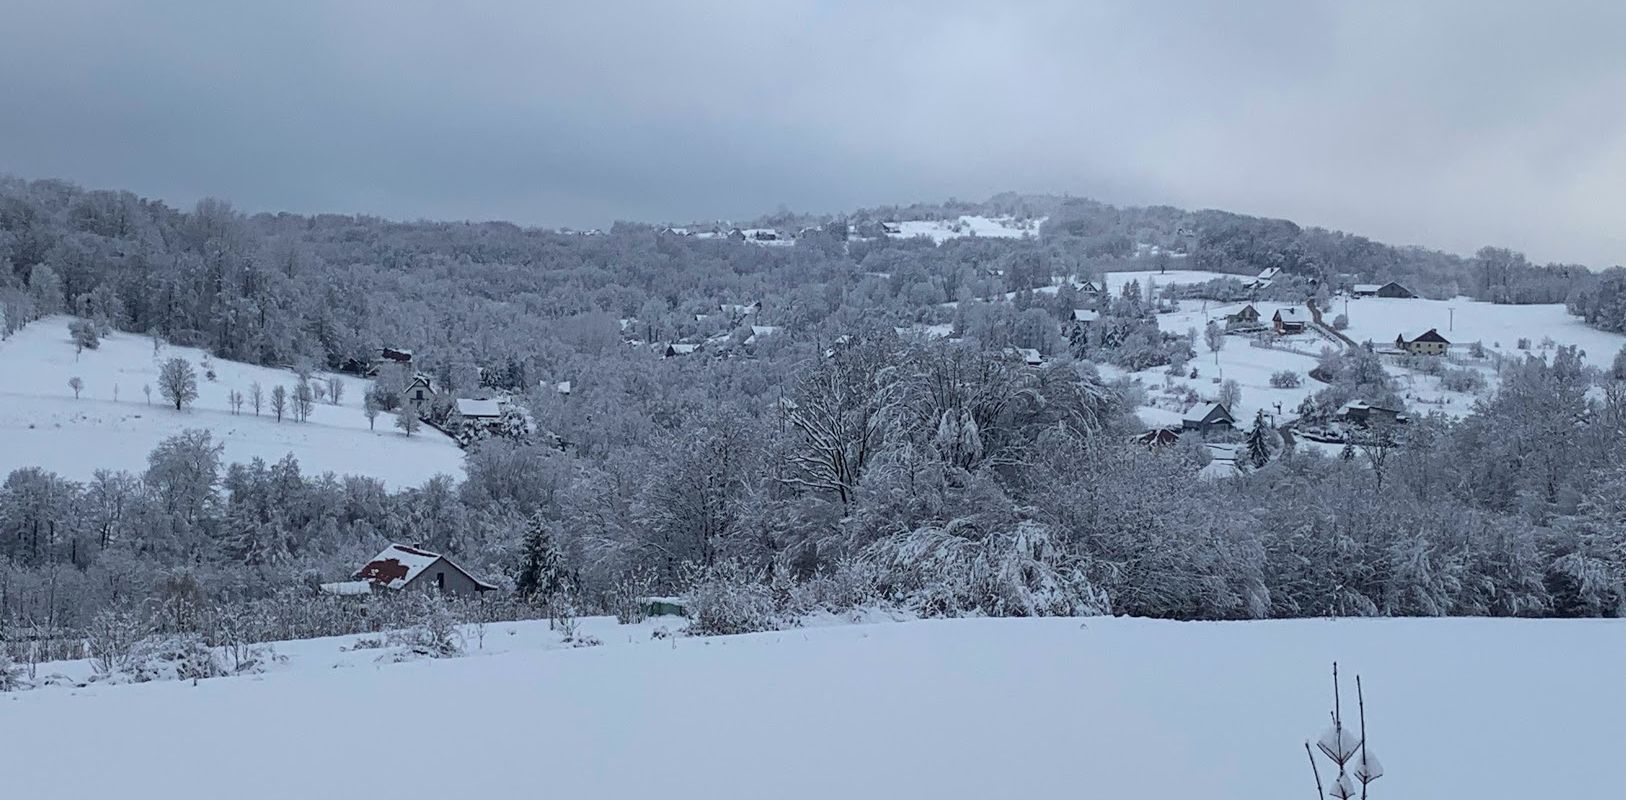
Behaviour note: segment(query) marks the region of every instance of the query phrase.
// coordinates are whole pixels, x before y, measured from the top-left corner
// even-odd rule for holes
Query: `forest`
[[[1626,330],[1626,276],[1569,265],[1532,265],[1520,254],[1489,247],[1468,258],[1225,212],[1113,207],[1083,199],[1002,195],[987,202],[862,210],[840,218],[779,214],[752,223],[800,232],[788,248],[674,234],[657,225],[621,223],[604,232],[561,232],[501,223],[403,222],[345,215],[243,214],[215,199],[184,211],[127,193],[0,178],[0,331],[63,312],[254,364],[342,370],[388,347],[406,349],[448,391],[511,391],[537,428],[471,444],[464,476],[393,492],[364,475],[305,474],[295,459],[227,465],[205,430],[165,440],[140,474],[104,471],[81,483],[36,468],[13,471],[0,487],[0,640],[70,638],[113,609],[184,627],[243,608],[285,617],[325,602],[314,585],[342,578],[391,540],[447,553],[526,600],[608,610],[631,591],[712,598],[720,630],[773,627],[806,608],[890,604],[922,615],[1108,613],[1186,619],[1370,615],[1620,616],[1626,601],[1626,355],[1610,370],[1589,369],[1568,349],[1506,365],[1498,392],[1460,420],[1421,415],[1399,440],[1369,441],[1334,458],[1295,450],[1257,426],[1248,431],[1251,468],[1234,480],[1201,480],[1202,447],[1137,445],[1136,386],[1103,378],[1097,363],[1182,364],[1194,343],[1157,334],[1152,297],[1115,297],[1103,314],[1119,335],[1081,346],[1061,334],[1078,297],[1033,292],[1057,279],[1156,267],[1134,255],[1137,244],[1155,244],[1190,267],[1249,276],[1274,265],[1303,293],[1325,293],[1346,282],[1400,280],[1426,296],[1468,295],[1501,303],[1560,302],[1603,330]],[[882,221],[968,213],[1047,217],[1039,237],[932,241],[875,235]],[[1356,355],[1328,362],[1329,405],[1389,391]],[[1009,348],[1035,348],[1051,360],[1044,370],[1025,365]],[[691,355],[663,358],[657,344],[704,343]],[[926,325],[952,325],[953,337],[923,336]]]

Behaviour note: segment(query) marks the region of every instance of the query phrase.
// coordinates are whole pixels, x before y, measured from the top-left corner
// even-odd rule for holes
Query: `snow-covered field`
[[[99,348],[77,354],[68,334],[69,317],[54,316],[31,323],[0,343],[0,475],[22,467],[39,466],[75,480],[86,480],[99,468],[142,471],[148,454],[161,440],[189,428],[206,428],[225,446],[224,458],[228,464],[259,457],[273,462],[292,452],[306,473],[332,472],[376,477],[395,487],[420,484],[437,474],[462,475],[462,453],[450,439],[429,428],[409,438],[394,428],[392,415],[378,417],[376,431],[370,431],[361,406],[369,382],[348,376],[341,405],[319,402],[307,423],[276,422],[269,412],[269,394],[278,384],[292,389],[297,380],[292,372],[209,358],[216,380],[204,378],[203,350],[165,345],[155,356],[151,338],[119,332],[104,338]],[[162,361],[175,357],[186,358],[199,372],[199,397],[194,405],[179,413],[160,398],[157,376]],[[246,405],[240,415],[232,413],[228,395],[234,389],[247,395],[253,382],[260,383],[268,399],[260,417]],[[71,377],[81,377],[84,386],[77,400],[68,383]],[[143,394],[143,385],[152,386],[152,403]]]
[[[970,236],[1000,238],[1021,238],[1025,236],[1037,236],[1045,218],[1029,219],[1017,219],[1010,217],[962,216],[953,220],[909,220],[897,222],[900,233],[888,234],[893,238],[910,238],[918,236],[926,236],[939,244],[950,239]]]
[[[1530,339],[1531,353],[1540,354],[1542,339],[1549,338],[1558,345],[1575,345],[1585,352],[1587,362],[1597,366],[1607,366],[1626,341],[1626,336],[1589,327],[1560,304],[1524,305],[1500,305],[1459,298],[1452,300],[1374,298],[1340,299],[1324,311],[1330,321],[1335,314],[1347,313],[1350,325],[1346,333],[1357,342],[1369,339],[1378,345],[1392,344],[1399,333],[1413,338],[1433,327],[1453,343],[1453,352],[1462,352],[1474,341],[1481,341],[1486,349],[1510,355],[1518,354],[1517,342],[1520,337]]]
[[[1143,289],[1149,281],[1160,287],[1203,283],[1220,278],[1234,278],[1246,282],[1251,277],[1232,274],[1198,270],[1169,270],[1160,273],[1156,269],[1148,271],[1123,271],[1106,273],[1103,278],[1107,290],[1114,298],[1120,294],[1123,286],[1133,281],[1139,281]]]
[[[1458,797],[1486,800],[1616,796],[1626,737],[1626,623],[1616,620],[1415,619],[1194,623],[1100,619],[978,619],[841,626],[712,639],[651,639],[646,625],[620,635],[610,621],[595,621],[605,646],[585,649],[494,649],[502,639],[546,641],[541,633],[490,626],[486,655],[398,664],[324,662],[256,677],[37,691],[0,696],[0,778],[8,797],[333,798],[382,791],[395,798],[559,796],[563,797],[778,798],[1200,797],[1227,800],[1312,796],[1303,743],[1325,727],[1331,700],[1329,666],[1336,658],[1347,681],[1362,674],[1371,744],[1388,769],[1373,796],[1395,800]]]

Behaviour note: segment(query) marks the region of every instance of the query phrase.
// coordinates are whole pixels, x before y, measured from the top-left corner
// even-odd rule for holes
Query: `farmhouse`
[[[1352,294],[1356,297],[1412,298],[1417,297],[1414,293],[1402,285],[1392,281],[1384,284],[1357,284],[1352,287]]]
[[[1272,319],[1275,332],[1281,335],[1287,335],[1301,333],[1305,330],[1310,320],[1310,316],[1305,309],[1296,306],[1279,309],[1274,315]]]
[[[1070,343],[1080,346],[1088,344],[1090,328],[1097,324],[1100,318],[1099,312],[1088,309],[1073,309],[1070,320],[1061,325],[1061,332]]]
[[[1413,355],[1443,355],[1447,353],[1451,343],[1434,329],[1429,330],[1413,339],[1407,340],[1403,334],[1397,336],[1395,343],[1397,348]]]
[[[1374,424],[1403,424],[1409,420],[1400,410],[1376,405],[1361,401],[1353,401],[1342,406],[1336,416],[1344,421],[1364,428]]]
[[[1261,318],[1261,314],[1253,305],[1249,304],[1237,312],[1225,315],[1225,323],[1228,328],[1243,327],[1253,327],[1259,325]]]
[[[1224,405],[1217,403],[1196,406],[1182,418],[1181,429],[1185,431],[1194,431],[1205,437],[1214,432],[1222,432],[1234,430],[1234,418]]]
[[[408,384],[403,394],[408,403],[420,408],[432,400],[436,393],[432,379],[424,373],[416,373]]]
[[[481,399],[459,398],[455,402],[456,413],[466,421],[475,422],[493,422],[501,418],[503,411],[503,405],[500,400],[492,399]]]
[[[459,565],[442,555],[417,548],[399,544],[391,544],[353,574],[350,581],[322,584],[322,590],[331,594],[358,594],[386,590],[402,590],[413,588],[438,591],[447,594],[465,596],[496,590],[497,586],[481,581]]]
[[[1248,288],[1253,289],[1261,289],[1270,287],[1282,270],[1278,267],[1270,267],[1263,270],[1248,284]]]

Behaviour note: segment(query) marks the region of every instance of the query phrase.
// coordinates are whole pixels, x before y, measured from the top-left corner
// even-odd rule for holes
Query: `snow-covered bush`
[[[1441,386],[1450,391],[1470,393],[1482,390],[1487,385],[1483,373],[1476,369],[1468,368],[1445,368],[1440,373]]]
[[[1272,374],[1269,383],[1274,388],[1296,388],[1300,386],[1302,380],[1299,374],[1291,370],[1282,370]]]
[[[401,655],[439,658],[459,655],[463,652],[465,643],[458,626],[459,621],[451,605],[440,595],[428,592],[414,593],[406,599],[405,607],[414,618],[414,624],[391,632],[385,636],[388,644],[405,649]]]
[[[1349,325],[1349,321],[1347,315],[1340,313],[1334,317],[1331,324],[1334,330],[1338,331],[1342,331],[1347,329]]]
[[[696,635],[726,635],[778,629],[780,625],[772,592],[757,572],[738,560],[729,559],[707,568],[697,569],[691,577],[691,587],[684,597],[684,603],[691,621],[688,631]]]
[[[104,609],[93,617],[86,632],[86,636],[92,667],[98,675],[108,675],[128,669],[139,645],[147,633],[147,626],[144,620],[132,610],[121,608]]]
[[[133,650],[122,676],[133,682],[145,682],[167,680],[196,680],[223,676],[229,673],[198,634],[182,634],[169,636],[150,636],[140,641]],[[122,677],[115,672],[114,678]]]
[[[27,688],[28,684],[24,677],[23,668],[14,662],[4,648],[0,646],[0,692],[9,692]]]
[[[924,528],[878,540],[866,550],[865,557],[880,570],[883,595],[924,616],[953,616],[977,612],[994,616],[1047,616],[1100,613],[1108,607],[1105,598],[1082,573],[1077,562],[1053,537],[1048,527],[1032,521],[1022,521],[1011,532],[996,532],[976,538],[961,534],[956,526]]]
[[[605,603],[609,612],[615,616],[620,624],[636,624],[644,621],[648,615],[648,606],[641,600],[653,593],[654,583],[653,577],[647,570],[634,570],[618,576],[611,584],[605,598]]]

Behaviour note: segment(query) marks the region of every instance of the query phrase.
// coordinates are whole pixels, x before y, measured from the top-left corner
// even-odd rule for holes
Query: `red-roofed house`
[[[417,588],[455,595],[473,595],[481,592],[497,590],[496,586],[482,581],[443,555],[400,544],[392,544],[353,574],[352,581],[322,585],[324,590],[336,594],[348,594],[357,593],[358,584],[369,583],[371,591]]]

